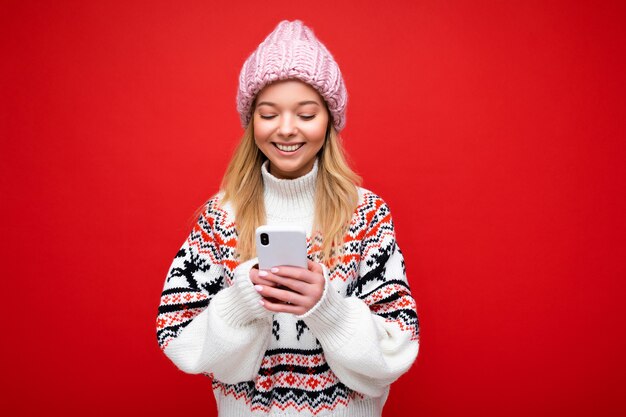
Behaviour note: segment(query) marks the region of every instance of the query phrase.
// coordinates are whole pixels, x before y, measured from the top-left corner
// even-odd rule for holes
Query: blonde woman
[[[221,190],[200,208],[195,226],[176,255],[167,274],[157,318],[157,339],[162,350],[182,371],[210,376],[220,417],[249,416],[380,416],[392,383],[411,367],[419,350],[419,327],[416,306],[406,278],[403,256],[397,244],[389,207],[379,196],[359,186],[360,178],[349,168],[343,154],[339,133],[344,126],[347,95],[339,67],[328,50],[301,21],[282,21],[246,60],[240,74],[237,104],[245,131],[223,178]],[[307,229],[308,268],[286,267],[258,270],[253,237],[258,225],[292,224]]]

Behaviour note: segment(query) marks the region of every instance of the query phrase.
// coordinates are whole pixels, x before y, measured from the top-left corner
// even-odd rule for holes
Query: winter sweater
[[[389,392],[390,384],[410,368],[417,356],[419,344],[419,325],[416,306],[406,278],[403,256],[397,244],[389,207],[378,195],[359,187],[359,201],[344,239],[341,261],[330,269],[324,266],[325,288],[320,301],[303,315],[270,312],[260,305],[261,296],[253,287],[248,275],[257,258],[241,262],[236,257],[237,229],[233,210],[220,192],[211,198],[175,257],[167,274],[157,316],[157,339],[162,351],[183,372],[210,376],[220,417],[279,416],[379,417]],[[267,224],[296,224],[307,229],[308,258],[318,262],[321,240],[318,232],[313,233],[314,195],[318,167],[316,162],[311,172],[294,180],[277,179],[267,171],[267,161],[262,168]]]

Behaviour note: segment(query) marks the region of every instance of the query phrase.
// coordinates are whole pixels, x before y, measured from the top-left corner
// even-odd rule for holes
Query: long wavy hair
[[[318,261],[330,267],[336,263],[342,254],[343,240],[354,211],[358,204],[358,193],[357,186],[361,184],[361,178],[349,166],[341,142],[341,138],[332,125],[332,118],[330,114],[324,143],[318,154],[318,169],[314,202],[315,206],[312,238],[319,244]],[[220,189],[224,194],[221,203],[230,202],[235,212],[235,221],[238,234],[237,254],[241,262],[252,258],[256,255],[255,244],[255,231],[258,226],[265,224],[266,218],[264,199],[264,189],[261,166],[268,159],[258,148],[254,139],[253,121],[250,121],[229,163],[221,183]],[[195,211],[195,219],[205,210],[206,202]]]

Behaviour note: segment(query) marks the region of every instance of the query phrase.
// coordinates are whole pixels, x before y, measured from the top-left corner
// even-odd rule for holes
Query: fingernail
[[[274,273],[276,273],[280,270],[276,267],[272,267],[274,268],[271,268],[271,272]]]
[[[264,305],[265,304],[263,300],[259,300],[259,304],[262,305]]]
[[[259,285],[255,285],[254,287],[256,291],[261,292],[263,289],[263,287]]]
[[[258,272],[258,275],[263,277],[268,275],[267,271],[262,270]]]

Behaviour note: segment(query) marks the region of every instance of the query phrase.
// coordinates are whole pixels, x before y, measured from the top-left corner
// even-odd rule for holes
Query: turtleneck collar
[[[313,216],[314,212],[314,200],[318,169],[318,160],[316,157],[313,167],[310,172],[300,177],[293,179],[280,179],[272,175],[268,170],[269,160],[265,161],[262,166],[262,174],[264,185],[264,199],[266,212],[268,219],[272,218],[279,219],[304,219]]]

